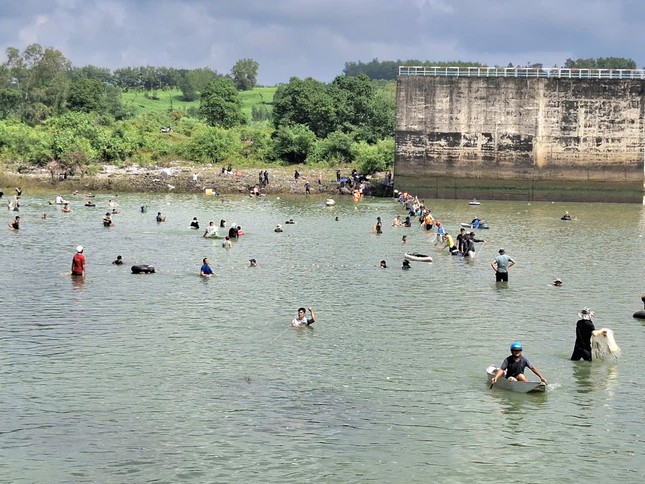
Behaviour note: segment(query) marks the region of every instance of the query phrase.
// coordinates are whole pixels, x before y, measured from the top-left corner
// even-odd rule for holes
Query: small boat
[[[417,253],[405,253],[404,255],[404,259],[411,261],[432,262],[432,257],[428,255]]]
[[[474,198],[469,203],[469,205],[476,206],[482,205],[481,204],[481,202]]]
[[[488,224],[485,221],[484,223],[480,223],[477,227],[473,227],[475,228],[482,229],[488,229],[490,228]],[[466,228],[473,228],[472,226],[472,224],[468,223],[461,223],[460,226]]]
[[[511,381],[505,378],[500,378],[496,383],[495,387],[510,391],[519,393],[540,392],[546,392],[546,384],[540,381],[531,381],[527,382],[519,381]],[[487,382],[490,384],[498,368],[492,365],[486,368],[487,378]]]
[[[325,200],[325,205],[328,206],[334,206],[336,202],[333,199],[329,198]]]

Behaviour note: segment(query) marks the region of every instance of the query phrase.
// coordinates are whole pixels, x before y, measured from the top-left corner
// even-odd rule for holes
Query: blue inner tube
[[[139,274],[144,273],[146,274],[151,273],[155,273],[156,271],[154,267],[155,266],[144,264],[140,265],[133,265],[131,268],[132,273],[135,274]]]

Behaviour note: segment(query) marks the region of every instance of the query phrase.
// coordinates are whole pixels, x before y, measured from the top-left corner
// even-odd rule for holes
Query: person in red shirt
[[[84,254],[83,256],[84,247],[80,245],[76,248],[77,253],[73,257],[71,268],[71,276],[84,276],[85,272],[85,266],[86,262]]]

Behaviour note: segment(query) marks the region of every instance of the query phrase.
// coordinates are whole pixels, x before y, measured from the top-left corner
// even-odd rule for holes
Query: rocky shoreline
[[[309,183],[312,194],[319,193],[333,195],[341,193],[336,178],[336,168],[322,168],[302,166],[297,167],[301,175],[297,182],[294,177],[296,167],[273,167],[259,168],[251,167],[235,169],[231,174],[223,173],[221,166],[205,166],[175,165],[163,167],[143,167],[135,166],[119,167],[105,164],[97,173],[81,173],[67,174],[53,173],[45,169],[33,169],[16,171],[4,170],[0,173],[0,185],[5,187],[5,193],[11,193],[16,186],[27,187],[32,191],[71,193],[75,191],[85,192],[89,191],[96,192],[106,191],[111,193],[144,192],[158,192],[201,193],[209,189],[216,194],[248,194],[254,186],[259,186],[259,172],[267,169],[269,176],[269,184],[260,188],[260,192],[266,194],[305,194],[305,183]],[[375,192],[381,192],[384,174],[376,174],[369,179]],[[352,168],[340,167],[342,176],[349,176]],[[195,173],[197,181],[193,179]]]

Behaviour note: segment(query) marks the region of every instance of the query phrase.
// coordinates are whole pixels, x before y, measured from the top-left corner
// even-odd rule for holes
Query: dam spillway
[[[418,68],[412,73],[401,68],[397,81],[395,188],[429,196],[543,200],[579,200],[643,202],[645,138],[644,134],[645,72],[638,70],[504,69],[460,68]]]

